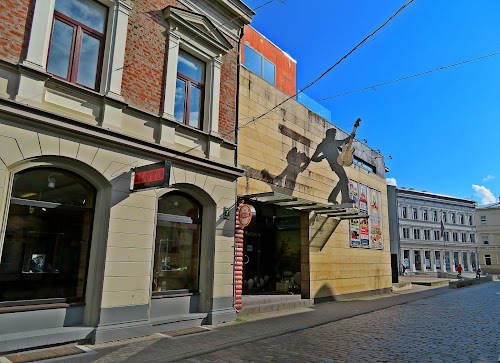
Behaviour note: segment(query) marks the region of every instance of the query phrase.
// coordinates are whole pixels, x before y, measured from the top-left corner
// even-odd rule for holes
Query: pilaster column
[[[425,262],[425,250],[419,250],[420,258],[420,269],[423,273],[424,272],[426,271]]]
[[[436,262],[436,252],[435,250],[431,250],[430,257],[431,267],[431,271],[435,272],[437,271]]]
[[[46,70],[50,36],[52,29],[55,0],[46,0],[44,1],[36,1],[33,16],[29,44],[26,58],[23,63],[24,65],[36,68],[44,71]]]
[[[168,38],[166,54],[167,62],[165,72],[165,85],[163,115],[166,119],[174,120],[174,114],[175,98],[177,74],[177,67],[179,51],[179,46],[180,36],[175,33],[173,29],[170,29],[167,36]]]
[[[415,262],[415,254],[414,256],[415,251],[412,249],[410,249],[410,257],[409,255],[410,263],[410,269],[413,273],[414,272],[416,271]]]

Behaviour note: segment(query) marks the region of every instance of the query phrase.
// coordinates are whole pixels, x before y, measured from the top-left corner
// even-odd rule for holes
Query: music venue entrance
[[[244,234],[243,294],[295,293],[300,293],[301,277],[301,253],[300,212],[284,208],[273,204],[269,205],[251,202],[256,210],[256,215],[245,229]]]

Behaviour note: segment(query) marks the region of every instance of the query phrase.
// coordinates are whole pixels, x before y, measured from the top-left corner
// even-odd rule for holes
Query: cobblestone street
[[[186,360],[186,362],[418,362],[497,362],[500,352],[500,283],[496,282],[457,291],[362,315],[294,333],[268,339],[223,350],[207,355]]]
[[[59,360],[70,363],[83,362],[116,363],[123,362],[229,362],[233,363],[266,362],[333,362],[337,363],[364,362],[497,362],[500,354],[500,282],[490,282],[470,287],[453,290],[444,287],[384,298],[320,304],[311,309],[300,309],[294,314],[254,321],[239,319],[239,323],[216,327],[210,332],[181,337],[170,338],[157,334],[142,338],[91,346],[95,353]]]

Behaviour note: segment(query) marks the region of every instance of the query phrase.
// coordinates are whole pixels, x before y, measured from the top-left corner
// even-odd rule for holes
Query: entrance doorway
[[[296,211],[287,209],[272,205],[254,205],[257,215],[245,229],[244,241],[243,294],[276,294],[300,293],[301,260],[300,225],[300,213]]]

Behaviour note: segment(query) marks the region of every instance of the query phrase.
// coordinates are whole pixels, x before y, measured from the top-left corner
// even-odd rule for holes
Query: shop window
[[[174,114],[176,120],[190,126],[197,128],[202,128],[203,109],[205,88],[204,84],[205,76],[205,63],[198,59],[183,51],[179,51],[178,59]]]
[[[201,206],[196,202],[186,195],[176,192],[163,195],[158,202],[158,208],[153,275],[153,292],[197,292],[199,287],[199,269],[201,226]]]
[[[89,183],[75,174],[61,169],[37,168],[15,174],[14,179],[0,267],[0,305],[8,305],[15,301],[17,306],[20,300],[32,305],[33,300],[58,299],[56,301],[83,301],[85,296],[85,286],[87,275],[96,190]]]
[[[275,85],[275,65],[259,53],[253,49],[247,44],[245,44],[244,65],[251,71],[271,84]]]
[[[107,17],[107,8],[92,0],[56,0],[47,66],[47,72],[66,80],[94,90],[98,89],[103,58]]]

